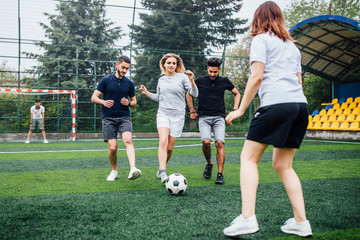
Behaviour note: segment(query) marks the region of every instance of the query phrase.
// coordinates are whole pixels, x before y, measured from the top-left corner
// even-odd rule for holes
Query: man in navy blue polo
[[[129,107],[134,107],[137,103],[135,92],[135,87],[132,81],[125,76],[131,64],[131,60],[126,56],[120,56],[115,66],[117,70],[114,74],[102,78],[92,96],[91,101],[97,104],[101,104],[103,113],[102,120],[103,133],[104,141],[108,143],[109,149],[109,158],[112,170],[107,179],[107,181],[113,181],[118,177],[117,164],[117,134],[119,132],[125,145],[130,168],[128,179],[133,180],[137,178],[141,175],[141,171],[135,167],[135,150],[132,139],[132,123],[130,117]],[[103,99],[99,98],[103,94]]]

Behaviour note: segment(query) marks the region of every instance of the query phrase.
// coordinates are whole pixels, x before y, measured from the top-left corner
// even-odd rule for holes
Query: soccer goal
[[[45,109],[45,129],[48,139],[69,139],[75,142],[76,136],[76,104],[77,96],[75,90],[68,90],[34,89],[5,88],[0,88],[0,135],[10,134],[15,135],[12,133],[23,134],[29,132],[30,122],[30,109],[35,103],[35,99],[39,99],[42,105]],[[40,131],[36,128],[33,133],[35,133]]]

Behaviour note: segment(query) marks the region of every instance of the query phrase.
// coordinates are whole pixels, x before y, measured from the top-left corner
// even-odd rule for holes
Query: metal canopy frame
[[[302,57],[302,67],[305,72],[309,72],[335,82],[341,82],[341,80],[350,74],[359,70],[360,70],[360,23],[354,20],[345,17],[334,15],[324,15],[307,19],[291,28],[289,31],[291,35],[296,41],[295,43],[301,51]]]

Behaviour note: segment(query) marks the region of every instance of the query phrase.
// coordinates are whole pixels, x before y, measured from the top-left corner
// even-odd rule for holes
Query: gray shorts
[[[37,124],[38,125],[40,130],[43,130],[44,128],[42,125],[42,119],[33,119],[33,123],[32,127],[29,128],[32,130],[36,129],[35,128]]]
[[[118,118],[106,118],[102,120],[103,135],[104,141],[105,142],[106,142],[111,139],[117,139],[117,133],[119,132],[121,136],[123,132],[132,132],[132,123],[130,119],[130,117],[120,117]]]
[[[215,142],[220,141],[224,143],[225,143],[225,121],[224,117],[218,116],[202,116],[200,117],[199,118],[199,128],[202,142],[205,140],[210,139],[211,141],[211,131],[213,131],[214,135]]]

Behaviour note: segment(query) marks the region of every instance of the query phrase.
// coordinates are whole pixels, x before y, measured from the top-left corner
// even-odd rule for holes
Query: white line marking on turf
[[[1,153],[48,153],[65,152],[81,152],[85,151],[89,152],[100,151],[108,151],[108,149],[82,149],[80,150],[60,150],[42,151],[31,151],[13,152],[0,152]],[[189,145],[179,145],[173,147],[175,148],[184,148],[189,147],[202,146],[202,144],[193,144]],[[135,148],[135,150],[147,150],[156,149],[159,147],[155,146],[157,147],[138,148]],[[125,149],[118,149],[118,151],[125,151]]]

